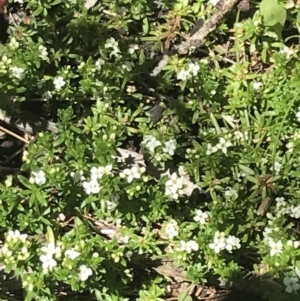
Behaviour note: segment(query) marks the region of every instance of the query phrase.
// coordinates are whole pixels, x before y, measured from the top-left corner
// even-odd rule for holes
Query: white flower
[[[104,167],[102,166],[98,167],[92,167],[91,170],[91,179],[94,180],[100,179],[104,176],[102,175],[107,175],[111,174],[112,166],[113,165],[108,165]]]
[[[192,72],[192,75],[196,76],[200,68],[198,64],[190,63],[189,62],[189,66],[188,70],[191,74]]]
[[[146,135],[143,140],[142,145],[143,146],[150,150],[152,152],[154,152],[155,148],[161,145],[161,142],[157,140],[154,136],[150,135]]]
[[[276,203],[276,207],[285,207],[287,204],[287,202],[286,202],[284,197],[276,197],[275,199]]]
[[[44,272],[48,272],[48,271],[53,269],[57,264],[57,262],[53,259],[52,255],[47,253],[48,254],[42,255],[40,256],[40,260],[42,263],[42,267],[44,271]]]
[[[46,183],[46,179],[44,171],[40,170],[41,171],[33,172],[32,173],[32,174],[29,180],[32,184],[42,185]]]
[[[20,44],[19,43],[13,36],[10,41],[9,46],[10,47],[14,50],[18,48]]]
[[[228,251],[232,251],[234,247],[235,248],[239,249],[241,247],[240,243],[240,239],[234,236],[230,235],[229,235],[226,240],[226,247],[225,247]]]
[[[107,200],[106,202],[107,208],[110,211],[116,210],[114,209],[119,205],[119,201],[120,197],[118,194],[113,194],[108,202]]]
[[[209,142],[207,145],[207,149],[206,154],[209,155],[218,151],[218,148],[214,146],[212,146]]]
[[[70,173],[71,177],[73,177],[75,183],[79,182],[80,180],[83,181],[85,180],[85,177],[83,175],[83,171],[81,170],[77,170],[79,171],[73,172]]]
[[[70,259],[74,260],[81,254],[73,248],[65,251],[65,256],[70,258]]]
[[[23,68],[17,67],[11,67],[10,70],[11,71],[13,76],[18,79],[21,80],[25,78],[25,72]]]
[[[299,123],[300,121],[300,108],[297,109],[299,110],[296,114],[296,116],[298,120]]]
[[[285,277],[283,282],[286,287],[286,292],[291,293],[294,291],[296,291],[300,289],[300,286],[298,282],[300,280],[296,277],[289,277],[287,276]]]
[[[287,47],[287,46],[283,46],[285,47],[280,51],[281,54],[285,54],[287,59],[288,59],[294,54],[294,50]]]
[[[128,93],[132,93],[136,92],[137,89],[136,88],[134,85],[128,85],[126,90]]]
[[[79,278],[82,281],[86,281],[89,277],[90,276],[92,275],[92,270],[85,265],[81,265],[80,267]]]
[[[207,213],[202,211],[203,210],[196,210],[196,214],[193,219],[195,220],[193,221],[200,222],[200,224],[205,224],[208,217],[208,214]]]
[[[177,79],[179,80],[186,81],[190,76],[189,71],[184,69],[181,69],[177,74]]]
[[[209,3],[213,5],[214,6],[218,5],[216,4],[221,0],[209,0]]]
[[[300,205],[296,206],[294,206],[290,207],[290,216],[297,219],[300,218]]]
[[[140,49],[139,48],[139,46],[135,44],[134,45],[130,45],[129,50],[128,48],[128,53],[132,55],[135,51],[136,50]]]
[[[165,193],[168,197],[169,195],[174,199],[178,199],[179,195],[183,194],[182,187],[183,189],[183,182],[181,177],[178,177],[176,173],[174,171],[170,177],[169,181],[168,179],[165,185]]]
[[[213,243],[208,244],[210,245],[208,246],[216,252],[214,253],[220,253],[220,251],[224,250],[226,246],[226,242],[225,235],[222,231],[221,233],[217,231],[214,236],[214,240]]]
[[[61,252],[61,248],[56,246],[54,242],[49,242],[47,246],[43,246],[41,249],[41,251],[52,256]]]
[[[133,67],[134,67],[134,63],[132,62],[127,61],[123,64],[122,65],[122,69],[127,70],[128,72],[132,71]]]
[[[110,56],[118,56],[118,55],[120,52],[118,43],[112,36],[111,38],[106,40],[105,48],[112,48],[113,50],[110,54]]]
[[[282,167],[282,166],[283,165],[278,162],[274,162],[274,170],[278,173],[279,173]],[[272,165],[270,169],[273,170],[273,166]]]
[[[193,252],[191,251],[198,251],[199,249],[199,245],[193,240],[191,240],[187,242],[182,241],[180,242],[181,246],[181,250],[184,251],[185,251],[189,254]]]
[[[166,142],[165,143],[165,147],[161,149],[165,152],[166,153],[167,153],[171,156],[173,156],[175,152],[176,148],[176,140],[174,139],[170,140]]]
[[[99,59],[95,62],[95,66],[98,71],[100,71],[103,65],[105,65],[105,61],[103,59]]]
[[[233,145],[232,144],[230,141],[226,141],[223,137],[221,137],[218,144],[216,146],[218,149],[223,150],[221,151],[225,154],[227,154],[227,148]]]
[[[238,194],[236,190],[230,187],[227,187],[225,193],[225,197],[232,198],[230,199],[236,200],[238,198]]]
[[[127,178],[128,183],[130,183],[134,180],[132,179],[137,179],[141,178],[141,174],[145,171],[144,168],[139,168],[138,166],[134,166],[130,168],[132,169],[124,169],[123,172]]]
[[[280,240],[276,242],[274,240],[270,239],[269,239],[268,243],[271,248],[270,253],[271,256],[275,256],[274,255],[282,253],[282,250],[283,246],[281,240]]]
[[[60,221],[65,221],[66,217],[63,213],[60,213],[58,217]]]
[[[43,100],[50,100],[52,97],[52,93],[50,91],[46,91],[45,93],[44,91],[42,98],[43,96]]]
[[[55,89],[60,90],[66,83],[63,77],[61,76],[59,76],[55,78],[53,82],[55,87]]]
[[[253,87],[255,90],[259,90],[262,85],[262,83],[260,82],[255,82],[253,83]]]
[[[21,234],[19,230],[15,230],[15,231],[10,230],[8,231],[7,240],[11,240],[15,241],[20,240],[23,242],[25,242],[28,236],[27,234]]]
[[[97,180],[92,180],[89,182],[83,182],[83,187],[85,190],[86,194],[95,194],[99,193],[100,189],[101,189],[99,183],[98,184]]]
[[[47,48],[42,45],[40,45],[38,49],[39,51],[39,57],[44,60],[47,60],[48,58],[48,53]]]
[[[169,239],[173,239],[174,237],[178,236],[178,225],[176,221],[174,220],[172,220],[166,225],[165,230],[166,234],[167,234]]]

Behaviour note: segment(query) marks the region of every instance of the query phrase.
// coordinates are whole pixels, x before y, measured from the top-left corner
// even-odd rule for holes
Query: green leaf
[[[178,301],[193,301],[192,297],[185,292],[181,292],[183,293],[180,293],[178,297]]]
[[[237,165],[239,166],[239,168],[247,174],[250,175],[255,175],[255,172],[253,170],[246,166],[241,164]]]
[[[55,238],[52,228],[49,226],[47,226],[47,232],[46,237],[48,241],[49,242],[55,242]]]
[[[143,20],[143,27],[142,25],[143,29],[143,33],[145,34],[148,34],[149,32],[149,24],[148,19],[146,16]]]
[[[283,27],[287,17],[286,10],[283,5],[278,3],[277,1],[271,0],[263,0],[260,4],[260,13],[263,17],[263,20],[265,25],[271,27],[279,24]]]

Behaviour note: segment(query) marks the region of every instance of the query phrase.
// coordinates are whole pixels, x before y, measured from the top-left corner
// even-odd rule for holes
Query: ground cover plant
[[[248,1],[222,0],[218,1],[184,0],[153,1],[139,0],[108,1],[76,0],[17,0],[8,4],[0,1],[2,17],[10,19],[9,32],[0,45],[1,144],[0,163],[1,288],[1,300],[51,300],[82,298],[90,300],[193,300],[217,297],[228,290],[242,290],[270,300],[299,300],[300,256],[299,241],[300,195],[299,162],[300,138],[300,114],[299,2],[274,0]]]

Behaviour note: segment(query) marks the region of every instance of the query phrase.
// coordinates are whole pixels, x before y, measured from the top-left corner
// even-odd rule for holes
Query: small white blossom
[[[225,249],[226,245],[226,241],[224,232],[221,232],[217,231],[214,236],[214,240],[213,243],[208,244],[210,245],[208,246],[216,252],[214,253],[219,253],[223,250]]]
[[[172,139],[166,142],[165,143],[165,147],[162,148],[162,150],[166,153],[167,153],[171,156],[173,156],[175,152],[176,148],[176,140],[174,139]]]
[[[290,47],[285,46],[284,47],[280,52],[281,54],[285,54],[287,59],[289,59],[293,54],[294,56],[294,50],[289,48]]]
[[[59,76],[55,78],[53,82],[55,87],[55,89],[60,90],[66,83],[63,77],[61,76]]]
[[[137,89],[136,88],[134,85],[128,85],[126,90],[128,93],[132,93],[136,92]]]
[[[23,68],[17,67],[11,67],[10,70],[13,76],[19,80],[21,80],[25,78],[25,72]]]
[[[275,172],[279,173],[282,167],[282,166],[283,165],[278,162],[274,162],[274,168]],[[272,165],[270,169],[273,171],[273,167]]]
[[[209,155],[218,151],[218,148],[214,146],[212,146],[209,142],[207,145],[207,149],[206,154]]]
[[[73,178],[75,183],[79,182],[80,181],[84,181],[85,179],[84,175],[83,177],[83,171],[81,170],[79,170],[75,172],[71,172],[70,174],[72,178]]]
[[[285,197],[276,197],[275,199],[276,203],[276,207],[284,207],[288,204],[287,203],[284,198]]]
[[[48,52],[46,47],[42,45],[40,45],[38,49],[39,51],[39,57],[43,60],[47,60],[48,58]]]
[[[196,209],[196,214],[193,219],[195,220],[193,221],[200,222],[200,224],[205,224],[207,219],[208,219],[208,215],[205,211],[204,213],[203,211],[198,209],[197,211]]]
[[[46,183],[46,179],[44,171],[40,170],[41,171],[33,172],[32,173],[30,179],[29,178],[30,183],[34,184],[34,183],[38,185],[42,185]]]
[[[95,62],[95,66],[98,71],[100,71],[103,65],[105,65],[105,61],[103,59],[99,59]]]
[[[165,193],[167,196],[171,196],[172,199],[178,199],[179,195],[182,195],[183,193],[182,188],[183,190],[183,181],[181,177],[177,177],[179,176],[174,172],[167,181],[165,185]]]
[[[120,52],[119,46],[117,41],[112,37],[111,38],[106,40],[105,48],[111,48],[114,50],[110,53],[110,57],[114,55],[114,56],[118,56],[118,55]]]
[[[181,69],[177,74],[177,79],[180,80],[185,81],[190,77],[189,73],[190,72],[184,69]]]
[[[40,256],[40,260],[42,263],[42,267],[45,273],[52,270],[57,264],[56,260],[54,259],[53,259],[52,255],[47,253],[47,254],[44,255],[44,254]]]
[[[295,291],[298,291],[300,288],[300,286],[298,282],[300,280],[296,277],[289,277],[287,276],[285,277],[283,282],[286,287],[286,292],[291,293]]]
[[[146,135],[143,140],[142,145],[143,146],[148,149],[152,152],[154,152],[155,148],[159,146],[161,146],[161,142],[157,140],[154,136],[150,135]]]
[[[135,44],[134,45],[130,45],[129,50],[128,48],[128,53],[132,55],[135,51],[136,50],[140,49],[139,48],[139,46]]]
[[[101,188],[100,187],[100,186],[97,180],[92,180],[88,182],[87,181],[83,182],[83,187],[85,190],[86,194],[95,194],[99,193]]]
[[[218,149],[223,150],[221,151],[225,154],[227,154],[227,148],[233,145],[232,144],[230,141],[226,141],[223,137],[221,137],[218,144],[216,146]]]
[[[92,274],[92,270],[85,265],[81,265],[80,267],[79,278],[82,281],[86,281]]]
[[[165,230],[166,234],[167,234],[169,239],[173,239],[174,237],[178,236],[178,225],[176,221],[174,220],[172,220],[166,225]]]
[[[58,217],[60,221],[65,221],[66,217],[63,213],[60,213]]]
[[[189,63],[189,68],[188,70],[191,74],[192,72],[192,75],[196,76],[200,68],[198,64],[193,63]]]
[[[54,242],[49,242],[47,246],[43,246],[41,249],[41,251],[52,256],[56,254],[59,254],[61,252],[61,248],[56,246]]]
[[[269,239],[268,243],[271,249],[270,251],[270,255],[273,256],[277,254],[283,253],[282,252],[282,250],[283,246],[281,240],[280,240],[276,242],[274,240],[270,239]]]
[[[19,230],[15,230],[15,231],[10,230],[8,231],[7,240],[11,240],[15,241],[19,240],[23,242],[25,242],[28,236],[27,234],[21,234]]]
[[[104,176],[102,175],[107,175],[111,174],[112,166],[113,165],[108,165],[104,167],[102,166],[98,167],[92,167],[91,170],[91,179],[94,180],[100,179]]]
[[[296,206],[291,206],[289,212],[290,210],[290,216],[297,219],[300,218],[300,205]]]
[[[187,242],[183,241],[180,242],[181,246],[180,250],[187,252],[189,254],[193,252],[191,251],[197,251],[199,250],[199,246],[198,243],[193,240],[191,240]]]
[[[227,187],[225,193],[225,197],[227,197],[231,199],[236,200],[238,198],[238,194],[236,190],[230,187]]]
[[[262,85],[262,83],[260,82],[254,82],[253,85],[254,90],[259,90]]]
[[[73,248],[65,251],[65,256],[70,258],[71,260],[75,260],[79,255],[80,257],[80,253]]]
[[[137,179],[141,178],[141,175],[145,172],[145,168],[141,168],[137,166],[132,166],[129,170],[129,168],[123,170],[123,173],[127,178],[128,183],[130,183],[134,180],[132,179]]]
[[[18,46],[20,45],[18,41],[13,37],[12,37],[9,44],[9,47],[14,50],[20,47]]]
[[[132,71],[133,67],[134,67],[134,63],[132,62],[127,61],[122,65],[122,69],[123,69],[129,72]]]

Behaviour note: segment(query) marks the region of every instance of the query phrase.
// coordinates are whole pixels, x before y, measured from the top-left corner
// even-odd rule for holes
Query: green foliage
[[[210,277],[215,276],[228,285],[243,285],[244,276],[251,273],[273,279],[276,289],[264,292],[270,300],[299,300],[299,236],[297,229],[300,213],[299,197],[300,103],[299,93],[300,67],[298,53],[299,7],[288,8],[282,1],[264,0],[244,17],[232,11],[224,22],[206,39],[205,46],[186,55],[172,55],[168,63],[156,77],[150,76],[163,53],[182,41],[199,18],[207,19],[216,11],[213,5],[204,1],[146,1],[142,0],[100,1],[88,9],[83,1],[23,0],[30,14],[29,21],[11,27],[12,34],[7,44],[1,46],[0,77],[1,109],[25,107],[38,98],[45,118],[56,120],[59,134],[45,132],[38,134],[23,153],[23,162],[20,172],[8,176],[0,185],[0,222],[2,235],[0,258],[6,274],[13,273],[22,283],[25,299],[57,300],[59,291],[69,294],[89,293],[99,300],[167,300],[166,284],[178,266],[185,270],[185,278],[196,284],[210,284]],[[163,117],[157,124],[152,124],[149,109],[158,102],[164,108]],[[174,267],[163,266],[165,278],[156,273],[154,259],[161,259],[174,260]],[[120,150],[134,155],[143,154],[143,160],[124,162]],[[205,193],[187,191],[187,182],[201,187]],[[189,292],[178,295],[178,300],[191,300]]]

